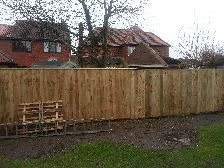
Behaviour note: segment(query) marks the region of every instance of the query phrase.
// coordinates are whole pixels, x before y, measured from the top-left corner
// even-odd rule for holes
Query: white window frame
[[[61,53],[62,51],[62,46],[60,42],[52,42],[48,41],[43,43],[45,44],[43,45],[44,47],[44,52],[47,53]],[[50,46],[53,45],[54,45],[54,51],[51,51],[51,50]]]
[[[28,40],[16,40],[12,42],[12,51],[15,52],[32,52],[32,41]],[[19,46],[15,47],[16,43],[21,43],[22,44],[24,49],[20,48],[17,47]]]
[[[131,53],[132,54],[136,47],[134,46],[128,46],[128,55],[129,57]]]

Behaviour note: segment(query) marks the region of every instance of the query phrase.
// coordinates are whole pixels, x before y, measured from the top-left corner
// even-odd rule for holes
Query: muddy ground
[[[113,131],[110,133],[103,133],[87,135],[76,135],[68,136],[52,137],[30,138],[18,139],[0,140],[0,155],[3,155],[10,159],[33,159],[48,155],[53,155],[66,149],[68,149],[80,142],[87,141],[113,141],[131,144],[149,149],[158,150],[166,149],[170,150],[175,149],[194,146],[197,142],[197,131],[199,127],[215,123],[224,123],[224,113],[214,113],[210,114],[198,115],[193,115],[186,117],[171,117],[152,119],[135,120],[117,121],[112,122],[112,127]]]

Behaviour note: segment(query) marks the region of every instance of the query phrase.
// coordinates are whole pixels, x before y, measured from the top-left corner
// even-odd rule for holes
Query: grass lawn
[[[196,167],[207,168],[205,167],[214,168],[218,167],[223,168],[224,166],[224,124],[220,124],[218,125],[214,125],[202,128],[199,131],[199,143],[197,147],[190,149],[184,149],[172,151],[164,151],[154,152],[149,150],[121,144],[110,142],[88,143],[82,143],[77,146],[73,149],[49,158],[43,158],[35,160],[31,160],[23,161],[19,160],[15,161],[9,161],[3,158],[0,158],[0,167],[17,167],[15,168],[26,167],[28,168],[33,167],[43,168],[60,167],[58,168],[67,167],[81,167],[85,168],[100,167],[112,168],[117,167],[123,168],[126,167],[130,168],[139,167],[137,168],[146,167],[146,168],[153,167],[159,168],[162,167],[172,167],[191,168]]]

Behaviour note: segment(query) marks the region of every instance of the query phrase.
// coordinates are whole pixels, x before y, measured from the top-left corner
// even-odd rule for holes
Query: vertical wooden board
[[[151,92],[149,96],[151,109],[151,116],[149,117],[158,117],[162,115],[161,112],[161,95],[160,93],[162,92],[161,87],[161,77],[160,75],[161,71],[159,70],[154,70],[152,71],[151,72],[151,76],[152,74],[151,81]]]
[[[73,88],[74,90],[72,82],[73,81],[72,78],[73,74],[72,70],[65,70],[66,75],[67,74],[66,76],[67,84],[68,85],[67,88],[68,89],[66,93],[65,94],[67,101],[68,105],[67,103],[67,117],[70,119],[74,118],[73,117]]]
[[[82,98],[83,94],[82,89],[83,85],[82,87],[83,83],[83,75],[84,75],[82,70],[77,70],[78,78],[78,88],[77,88],[79,92],[79,99],[78,97],[79,101],[79,106],[78,115],[78,119],[82,119],[84,117],[84,113]]]
[[[222,100],[222,112],[224,109],[224,73],[222,73],[222,84],[221,88]],[[223,71],[222,70],[222,72],[223,72]]]
[[[21,99],[21,91],[19,82],[20,78],[20,74],[18,73],[21,71],[18,71],[12,70],[13,74],[12,78],[13,82],[12,80],[13,84],[13,103],[14,101],[13,107],[13,111],[11,111],[15,113],[14,116],[14,121],[16,121],[16,123],[19,119],[20,115],[18,109],[18,105],[19,105],[21,101],[20,97]],[[1,71],[0,73],[1,75]],[[1,98],[1,94],[0,96]]]
[[[69,100],[70,84],[70,74],[65,70],[60,70],[64,73],[61,74],[63,78],[61,82],[62,82],[61,88],[62,96],[63,106],[64,114],[64,118],[67,119],[68,119],[69,115]]]
[[[164,70],[163,73],[163,116],[169,116],[170,114],[170,108],[169,110],[171,96],[169,91],[170,89],[170,79],[169,75],[168,70]]]
[[[6,106],[8,108],[6,109],[7,115],[7,120],[9,120],[9,122],[14,122],[14,103],[13,94],[14,96],[13,87],[13,74],[12,70],[7,70],[7,90],[8,90]]]
[[[164,71],[161,70],[160,73],[160,93],[159,91],[160,95],[160,112],[161,116],[164,116],[165,115],[164,110]]]
[[[115,75],[114,71],[110,71],[108,72],[109,74],[109,96],[108,94],[110,103],[109,107],[110,111],[110,118],[115,118],[115,107],[114,109],[115,105],[115,95],[114,93],[115,89],[114,84],[115,86],[114,73]]]
[[[6,70],[2,70],[2,75],[3,79],[2,84],[2,88],[3,92],[2,97],[2,108],[3,106],[2,113],[3,111],[2,116],[2,121],[4,121],[2,122],[7,121],[8,117],[8,113],[9,113],[7,110],[7,103],[8,99],[7,101],[8,96],[6,95],[10,94],[8,92],[8,83],[7,72]]]
[[[106,113],[105,118],[110,119],[112,117],[111,114],[111,91],[112,93],[114,89],[111,89],[111,84],[110,73],[114,71],[108,70],[104,72],[105,90],[104,97],[106,98],[105,101],[105,107],[104,105],[105,111]]]
[[[131,78],[130,79],[131,74],[129,70],[125,70],[125,75],[124,73],[125,79],[125,84],[124,88],[125,98],[125,104],[126,118],[130,119],[131,117],[131,110],[130,106],[131,94],[131,90],[130,86]]]
[[[125,72],[125,80],[126,78],[125,83],[125,87],[126,101],[126,106],[125,104],[126,108],[126,114],[128,119],[130,119],[131,116],[129,115],[131,114],[130,107],[130,99],[131,95],[129,94],[131,94],[130,89],[130,72],[131,71],[127,70]]]
[[[142,118],[146,117],[145,116],[145,71],[143,70],[139,70],[137,71],[136,82],[136,88],[135,92],[136,96],[135,103],[136,107],[135,105],[135,119]]]
[[[114,108],[113,106],[114,110],[114,115],[116,120],[117,119],[120,117],[120,112],[121,114],[120,109],[120,107],[118,103],[120,101],[120,97],[117,97],[118,94],[120,89],[119,78],[118,74],[119,76],[119,74],[117,70],[114,71],[117,73],[114,73],[114,86],[113,84],[114,88],[114,94],[113,92],[114,96]]]
[[[119,86],[120,90],[119,88],[119,93],[118,91],[116,96],[118,97],[119,96],[120,105],[118,106],[120,106],[119,111],[120,111],[120,115],[119,116],[123,119],[127,117],[126,113],[125,104],[125,95],[124,91],[125,93],[124,82],[124,77],[123,79],[124,75],[123,77],[124,71],[122,70],[118,70],[119,76],[118,75],[119,79],[118,77]]]
[[[212,83],[213,97],[213,105],[214,111],[217,111],[217,92],[216,88],[217,86],[217,82],[215,70],[212,70]]]
[[[208,86],[209,85],[208,82],[208,76],[209,78],[208,74],[208,70],[203,70],[203,90],[204,94],[201,94],[204,96],[202,98],[204,102],[203,111],[201,112],[205,113],[209,111],[207,111],[209,105],[206,103],[208,103],[208,99],[209,95],[208,95],[210,87],[209,89]]]
[[[7,116],[6,116],[7,114],[6,109],[7,109],[6,105],[7,97],[7,93],[8,95],[6,88],[6,70],[1,70],[1,84],[0,88],[1,86],[0,90],[1,88],[0,92],[1,90],[0,96],[1,94],[0,100],[1,98],[0,114],[1,118],[0,119],[1,119],[1,123],[5,123],[7,120]]]
[[[107,98],[105,97],[106,95],[105,96],[106,92],[106,83],[105,79],[106,80],[104,71],[100,71],[100,75],[101,73],[100,78],[101,92],[101,101],[100,99],[101,109],[100,118],[105,118],[106,114],[106,110],[107,112],[105,105],[106,107],[106,100]]]
[[[85,89],[86,91],[86,85],[87,87],[86,82],[86,70],[80,70],[81,84],[80,93],[81,91],[80,97],[81,111],[82,117],[80,118],[84,119],[86,116],[87,107],[86,106],[86,93]]]
[[[122,102],[121,104],[122,118],[128,118],[128,116],[129,114],[128,115],[127,104],[128,104],[127,99],[126,86],[127,88],[126,81],[126,76],[127,78],[126,74],[126,70],[119,70],[120,76],[120,82],[121,88],[120,93]],[[117,96],[119,96],[118,94]]]
[[[87,103],[88,101],[87,108],[87,116],[88,120],[90,118],[92,118],[92,100],[91,96],[92,98],[91,91],[91,87],[93,87],[93,85],[91,83],[91,71],[93,70],[87,70],[86,72],[87,78],[86,83],[87,81],[87,90],[86,88],[87,92]]]
[[[43,70],[39,70],[39,76],[40,84],[39,88],[40,96],[40,101],[43,101],[44,99],[44,81]]]
[[[59,94],[60,90],[59,80],[60,82],[59,78],[60,80],[59,74],[59,70],[58,69],[54,71],[54,75],[53,79],[54,85],[54,95],[53,93],[54,97],[54,100],[58,101],[56,100],[61,100],[59,95],[61,94]]]
[[[56,81],[57,79],[56,78],[57,70],[49,70],[46,72],[48,77],[47,79],[48,91],[49,96],[48,94],[48,100],[46,101],[55,101],[59,98],[57,98],[56,88],[57,90]]]
[[[44,87],[45,91],[45,101],[51,101],[53,100],[54,88],[54,82],[52,81],[53,75],[51,72],[53,71],[46,69],[48,70],[44,70],[44,74],[45,88]]]
[[[145,117],[147,118],[151,117],[151,100],[152,84],[152,75],[150,70],[145,70]]]
[[[173,74],[173,96],[174,100],[173,105],[174,103],[173,115],[180,115],[182,112],[182,93],[181,95],[182,91],[182,70],[174,70],[172,76]]]
[[[217,71],[217,78],[218,86],[217,90],[218,88],[218,93],[217,102],[219,111],[223,109],[222,104],[222,90],[223,80],[222,82],[223,78],[222,80],[222,75],[221,71]]]
[[[206,79],[204,79],[205,77],[205,71],[203,70],[199,70],[198,73],[198,94],[199,92],[198,97],[198,106],[197,110],[198,108],[197,112],[200,113],[205,112],[205,105],[206,107],[205,101],[206,103],[205,99],[206,95],[205,93],[206,85]]]
[[[103,88],[104,90],[103,86],[102,81],[103,83],[102,76],[102,71],[100,70],[99,69],[97,75],[96,73],[97,82],[97,86],[95,86],[95,88],[98,87],[97,90],[97,94],[96,92],[97,100],[96,98],[97,104],[96,108],[97,110],[97,118],[102,118],[103,108],[103,91],[104,93]]]
[[[113,118],[112,119],[116,117],[114,116],[116,112],[115,109],[115,104],[116,106],[115,102],[116,96],[114,93],[115,89],[114,85],[115,85],[114,75],[116,75],[116,71],[113,71],[109,70],[108,73],[108,89],[107,87],[108,91],[108,96],[107,94],[108,98],[108,108],[109,118]]]
[[[115,88],[114,93],[116,98],[115,99],[115,118],[118,119],[116,118],[120,118],[122,117],[122,113],[121,106],[119,102],[121,101],[121,97],[119,96],[118,98],[117,95],[119,95],[121,88],[119,78],[120,80],[120,75],[119,71],[116,70],[116,75],[114,76],[115,82],[115,86],[114,84]]]
[[[202,75],[202,71],[198,70],[197,72],[198,74],[198,78],[196,79],[198,79],[197,83],[198,85],[197,90],[198,94],[197,99],[197,113],[201,113],[202,112],[201,108],[202,104],[202,97],[201,99],[202,95],[201,96],[202,92],[201,94],[202,88],[202,80],[201,82]]]
[[[4,73],[3,72],[5,71],[1,70],[0,71],[0,122],[3,123],[4,121],[3,117],[4,113],[4,98],[5,100],[4,95],[5,95],[4,90],[4,86],[3,88],[4,82],[3,84],[4,80]]]
[[[163,106],[164,114],[162,115],[168,116],[173,115],[174,104],[173,91],[173,74],[172,76],[173,71],[171,70],[164,70],[163,82],[164,90],[163,88],[163,93],[164,99],[163,97],[164,104],[164,108]]]
[[[181,107],[182,105],[182,111],[181,109],[182,114],[180,115],[187,114],[188,112],[187,105],[188,107],[187,100],[187,88],[188,90],[187,86],[188,88],[187,83],[187,79],[188,81],[186,74],[186,70],[183,70],[182,73],[182,93],[181,91],[182,97],[182,103]]]
[[[40,79],[39,70],[32,70],[32,87],[33,97],[32,102],[36,102],[40,101],[40,90],[39,92],[40,84]]]
[[[185,85],[186,83],[185,87],[186,91],[185,102],[186,114],[188,114],[192,113],[191,109],[192,111],[192,71],[190,70],[186,70],[185,73],[185,81],[186,79]]]
[[[33,97],[32,82],[32,71],[31,69],[29,70],[24,70],[24,78],[25,86],[24,90],[25,88],[24,92],[25,98],[25,102],[28,102],[29,103],[33,101]]]
[[[221,76],[221,82],[222,80],[220,88],[221,99],[220,106],[222,110],[220,111],[223,111],[224,109],[224,73],[222,69]]]
[[[134,117],[135,109],[135,83],[136,77],[135,79],[136,73],[136,71],[132,70],[131,69],[129,76],[130,74],[130,86],[129,84],[130,90],[130,94],[129,103],[130,111],[130,115],[129,115],[131,119],[134,119],[135,115]]]
[[[168,76],[168,70],[163,70],[163,92],[162,90],[163,94],[163,108],[162,106],[163,110],[163,114],[161,115],[166,116],[170,115],[169,114],[168,107],[169,96],[168,98],[168,91],[167,84],[169,79]]]
[[[134,83],[133,87],[134,85],[133,92],[134,96],[132,97],[134,98],[133,102],[135,103],[133,107],[133,111],[132,116],[133,119],[136,119],[136,114],[139,107],[139,103],[138,99],[139,101],[138,95],[139,97],[138,92],[138,71],[135,71],[134,74],[134,81],[133,79]]]
[[[222,88],[221,86],[222,90],[221,88],[222,100],[222,112],[224,109],[224,73],[223,73],[222,74]],[[222,71],[223,72],[223,69]]]
[[[100,118],[102,117],[101,113],[102,115],[102,98],[103,100],[102,91],[103,93],[102,88],[103,90],[102,83],[102,77],[101,77],[102,75],[100,70],[98,70],[95,75],[96,77],[96,86],[95,84],[94,89],[96,89],[95,94],[94,100],[95,99],[94,105],[95,103],[96,112],[95,114],[96,118]]]
[[[222,76],[220,72],[222,71],[217,71],[217,69],[215,73],[216,75],[216,90],[215,88],[216,92],[216,107],[217,111],[220,111],[222,109],[221,102],[221,94],[222,96],[221,91],[222,77],[221,79]]]
[[[91,83],[92,87],[91,87],[92,103],[92,117],[94,118],[98,118],[98,91],[100,86],[99,85],[98,76],[97,78],[98,72],[99,71],[91,71]]]
[[[198,105],[198,94],[199,96],[198,88],[199,90],[198,83],[198,71],[194,70],[193,72],[192,70],[192,98],[191,96],[192,100],[192,104],[191,109],[192,113],[197,113],[198,111],[197,107]]]
[[[213,70],[207,70],[206,77],[207,75],[206,80],[207,78],[207,83],[206,92],[207,90],[206,94],[207,92],[206,99],[206,112],[210,112],[214,111],[214,103],[213,88],[213,84],[212,82],[214,81]]]
[[[20,76],[21,74],[20,78],[21,90],[22,91],[21,98],[21,103],[25,103],[29,101],[27,101],[28,99],[28,98],[26,94],[27,94],[27,89],[25,88],[29,87],[27,85],[28,81],[27,83],[27,78],[26,74],[27,76],[26,70],[21,70]]]
[[[79,115],[80,119],[81,119],[85,118],[86,114],[86,104],[85,100],[86,101],[85,99],[86,95],[85,91],[86,87],[86,77],[85,73],[86,74],[85,70],[81,70],[79,71],[80,75],[79,78],[80,76],[80,89],[79,87],[80,91],[80,111]]]
[[[77,75],[76,84],[76,95],[77,95],[76,99],[76,103],[78,103],[77,107],[76,105],[75,117],[76,119],[80,119],[80,113],[81,105],[80,100],[81,94],[80,89],[81,85],[80,87],[80,82],[81,78],[80,80],[80,74],[79,70],[76,70],[76,77]]]
[[[76,119],[78,118],[77,113],[77,112],[79,108],[79,101],[78,96],[79,98],[78,85],[78,81],[77,72],[76,70],[72,70],[70,71],[71,75],[71,84],[72,92],[70,96],[71,98],[71,102],[70,100],[71,104],[70,114],[72,117],[72,119]]]
[[[211,89],[209,88],[208,87],[208,71],[206,70],[201,70],[203,71],[203,75],[201,80],[203,81],[201,93],[202,97],[202,102],[203,100],[202,105],[202,112],[208,112],[207,109],[207,105],[208,99],[207,101],[208,97],[208,89]]]

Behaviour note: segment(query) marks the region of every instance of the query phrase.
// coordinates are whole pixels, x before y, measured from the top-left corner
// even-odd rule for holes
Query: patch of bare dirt
[[[181,148],[186,147],[190,147],[195,145],[197,141],[197,129],[202,126],[211,124],[216,123],[224,123],[224,113],[214,113],[210,114],[198,115],[193,115],[185,117],[170,117],[153,119],[133,120],[116,121],[112,122],[112,127],[113,131],[110,133],[103,133],[87,135],[62,136],[58,137],[52,137],[30,138],[18,139],[0,140],[0,155],[3,155],[10,159],[33,159],[43,157],[41,156],[53,155],[66,149],[74,147],[77,143],[85,141],[113,141],[131,144],[149,149],[158,150],[169,150]]]

